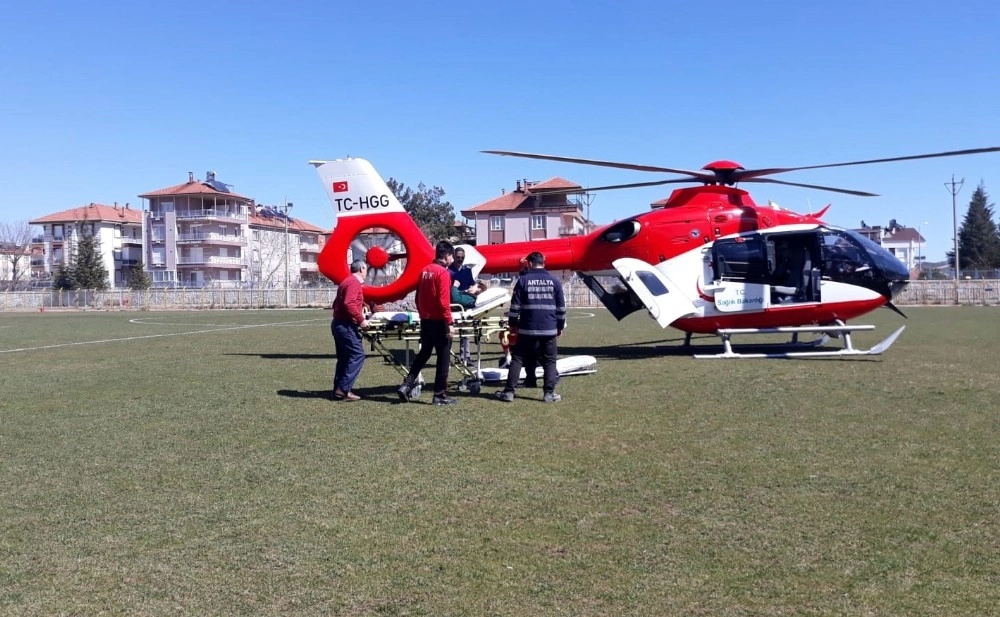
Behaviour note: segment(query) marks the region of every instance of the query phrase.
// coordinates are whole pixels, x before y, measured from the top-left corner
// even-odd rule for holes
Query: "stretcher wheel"
[[[422,389],[421,385],[416,385],[411,389],[410,394],[410,398],[417,398],[421,395]]]
[[[470,393],[474,395],[478,395],[481,391],[481,382],[478,380],[473,380],[468,385],[468,389]]]

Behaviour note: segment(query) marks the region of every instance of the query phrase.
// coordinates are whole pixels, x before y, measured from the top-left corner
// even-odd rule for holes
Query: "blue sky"
[[[674,3],[637,1],[377,2],[54,2],[43,0],[8,9],[0,26],[0,219],[21,220],[90,202],[139,204],[138,194],[186,181],[188,170],[203,178],[207,170],[260,203],[295,202],[294,216],[327,228],[334,217],[309,159],[368,157],[385,178],[442,187],[456,211],[492,198],[521,178],[541,180],[558,175],[586,186],[655,180],[654,174],[482,155],[482,149],[509,149],[693,169],[718,159],[736,160],[748,168],[808,165],[1000,145],[1000,31],[1000,3],[983,1],[876,3],[866,1]],[[952,243],[951,175],[967,180],[957,199],[960,222],[974,187],[982,181],[993,202],[1000,191],[1000,153],[966,157],[789,173],[779,179],[871,191],[882,197],[862,198],[789,187],[745,185],[759,204],[770,199],[802,213],[832,203],[827,222],[850,227],[896,220],[924,232],[928,259],[942,259]],[[592,219],[603,223],[643,211],[669,191],[655,188],[598,193],[592,204]]]

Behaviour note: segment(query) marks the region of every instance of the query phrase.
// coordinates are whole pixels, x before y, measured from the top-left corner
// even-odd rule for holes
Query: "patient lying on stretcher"
[[[452,293],[453,315],[457,318],[463,317],[468,318],[474,318],[509,302],[511,296],[508,290],[498,287],[486,288],[475,296],[470,307],[455,301],[454,290]],[[419,317],[416,312],[404,311],[380,311],[372,314],[370,320],[378,322],[403,322],[414,323],[419,322]]]
[[[477,304],[477,299],[482,293],[488,289],[484,283],[480,281],[477,285],[464,292],[460,290],[457,283],[451,289],[451,294],[450,301],[452,305],[458,305],[465,309],[474,309]]]

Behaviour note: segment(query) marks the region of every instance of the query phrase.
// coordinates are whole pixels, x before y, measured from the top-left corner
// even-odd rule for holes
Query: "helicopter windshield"
[[[855,283],[878,280],[887,281],[904,281],[908,279],[908,272],[903,264],[893,255],[881,246],[862,235],[850,230],[826,230],[822,235],[822,253],[824,265],[824,274],[832,279]]]

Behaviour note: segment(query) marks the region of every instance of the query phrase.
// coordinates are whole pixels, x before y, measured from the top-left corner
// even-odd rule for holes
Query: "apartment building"
[[[526,180],[518,180],[513,191],[503,193],[498,197],[461,211],[474,231],[477,244],[496,244],[581,235],[589,232],[594,227],[584,215],[584,206],[581,197],[586,193],[579,185],[558,176],[542,182],[533,182]]]
[[[93,233],[97,238],[103,263],[109,274],[109,286],[127,287],[133,270],[141,261],[155,287],[189,286],[194,287],[212,286],[231,287],[262,284],[285,286],[285,264],[289,269],[287,279],[290,285],[320,278],[316,260],[329,234],[320,228],[299,219],[275,217],[276,207],[259,208],[251,198],[235,193],[231,186],[218,181],[213,172],[208,172],[204,180],[197,180],[190,171],[186,182],[142,194],[143,207],[91,204],[47,215],[28,222],[42,228],[42,234],[32,239],[31,275],[37,280],[51,279],[61,266],[70,264],[82,232]]]
[[[290,217],[284,209],[274,206],[252,207],[249,217],[248,269],[247,278],[251,285],[269,287],[284,286],[286,280],[292,285],[319,280],[318,256],[328,236],[327,232],[307,222]]]
[[[50,279],[61,267],[69,265],[82,234],[92,234],[97,240],[103,265],[109,274],[108,285],[115,287],[126,287],[131,271],[142,257],[142,212],[133,208],[127,203],[120,207],[116,202],[113,206],[92,203],[54,213],[29,221],[30,225],[40,226],[43,234],[33,238],[31,263],[32,277],[39,279]]]
[[[236,286],[246,280],[246,258],[248,221],[252,199],[234,192],[231,186],[217,180],[214,172],[207,172],[205,180],[196,180],[192,172],[188,172],[188,182],[141,194],[144,204],[143,232],[147,242],[145,246],[145,264],[154,286],[203,286],[210,283],[225,286]]]

